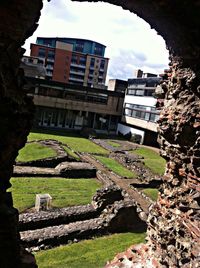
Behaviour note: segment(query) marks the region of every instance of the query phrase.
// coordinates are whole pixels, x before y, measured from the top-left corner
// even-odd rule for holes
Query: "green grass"
[[[116,161],[113,159],[107,157],[101,156],[95,156],[97,160],[98,160],[109,169],[116,173],[117,174],[123,177],[132,178],[133,178],[137,175],[136,174],[124,167]]]
[[[159,193],[158,189],[152,188],[149,188],[141,190],[149,197],[154,201],[156,201],[158,197],[158,191]]]
[[[73,151],[69,148],[67,146],[63,146],[63,147],[67,154],[78,161],[80,161],[80,159],[78,155],[73,152],[75,151]]]
[[[100,183],[94,179],[75,179],[53,178],[12,178],[11,180],[12,186],[10,190],[13,194],[14,207],[18,208],[20,212],[24,211],[25,209],[33,207],[35,203],[35,194],[48,193],[53,197],[52,204],[55,207],[61,207],[79,205],[87,204],[91,202],[92,197],[95,193],[98,188],[102,187]]]
[[[117,148],[121,146],[119,143],[112,141],[107,141],[107,143],[113,147],[116,147]]]
[[[55,157],[56,155],[56,151],[51,148],[48,147],[38,143],[27,143],[26,146],[19,151],[19,154],[17,158],[17,161],[26,162],[26,161],[30,161],[47,158],[48,157]]]
[[[142,147],[133,151],[133,153],[144,157],[144,160],[143,160],[146,166],[154,173],[159,175],[163,175],[165,170],[165,166],[166,162],[159,154],[152,150],[147,148],[142,148]]]
[[[60,247],[44,251],[41,251],[35,254],[37,263],[40,268],[100,268],[104,267],[107,261],[113,259],[116,254],[125,250],[131,245],[140,243],[144,242],[146,234],[144,233],[124,233],[122,234],[116,234],[99,238],[92,240],[87,240],[74,244]]]
[[[29,134],[28,138],[29,142],[31,140],[39,140],[39,139],[43,140],[48,139],[52,139],[57,140],[69,146],[73,151],[78,152],[83,152],[97,154],[103,154],[107,155],[108,153],[108,151],[99,146],[95,144],[91,141],[85,138],[81,137],[77,135],[72,135],[68,133],[66,133],[64,137],[63,133],[62,135],[59,135],[59,133],[53,134],[39,133],[35,133],[33,132]]]

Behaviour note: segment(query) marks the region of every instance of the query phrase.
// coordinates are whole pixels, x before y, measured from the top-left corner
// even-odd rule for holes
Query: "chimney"
[[[143,71],[139,69],[137,71],[136,69],[135,75],[136,73],[136,78],[142,78],[143,72]]]

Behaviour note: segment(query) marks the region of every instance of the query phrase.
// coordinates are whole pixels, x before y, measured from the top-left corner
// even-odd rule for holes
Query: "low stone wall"
[[[141,209],[136,202],[127,198],[126,194],[118,187],[111,185],[111,186],[98,190],[94,197],[91,205],[79,206],[65,208],[52,211],[43,211],[35,213],[29,213],[21,214],[19,218],[19,228],[24,248],[25,247],[34,250],[44,249],[77,241],[83,239],[88,239],[94,236],[117,232],[130,231],[146,231],[146,222],[142,220],[140,216],[141,212]]]
[[[127,153],[120,152],[110,153],[110,157],[114,159],[130,170],[137,173],[137,179],[142,182],[144,183],[148,183],[153,180],[161,180],[161,176],[156,175],[151,172],[151,170],[146,167],[144,167],[144,165],[142,161],[143,158],[139,156],[137,156],[131,153],[125,152]]]
[[[74,160],[70,158],[67,155],[65,156],[50,157],[48,158],[42,159],[30,161],[24,162],[16,162],[17,167],[18,166],[22,166],[37,167],[51,168],[55,168],[56,166],[62,162],[69,161],[67,162],[74,161]]]
[[[56,169],[54,170],[59,171],[60,176],[64,177],[75,178],[92,178],[96,177],[96,168],[91,165],[91,164],[84,162],[63,162],[54,168]]]
[[[16,177],[32,177],[36,176],[41,177],[54,177],[75,178],[95,178],[96,176],[96,170],[94,167],[87,163],[79,162],[63,162],[58,165],[54,168],[46,168],[36,167],[20,166],[16,166],[14,167],[13,176]]]
[[[113,233],[127,231],[133,231],[142,232],[146,230],[146,223],[141,220],[138,216],[137,211],[137,205],[132,201],[128,201],[120,200],[122,201],[117,201],[113,204],[107,207],[98,218],[91,219],[83,221],[79,221],[71,223],[64,225],[53,226],[45,228],[28,231],[25,231],[20,233],[23,246],[24,246],[30,250],[37,250],[50,248],[56,246],[63,244],[67,244],[72,242],[76,242],[82,239],[88,239],[99,235],[103,235],[107,233]]]
[[[163,182],[161,179],[157,179],[157,180],[155,179],[150,180],[149,182],[141,183],[135,183],[129,184],[132,186],[136,188],[156,188],[158,189]]]
[[[76,160],[76,159],[67,154],[63,147],[63,145],[65,145],[58,141],[50,139],[45,140],[29,141],[28,140],[27,144],[34,143],[39,143],[43,145],[51,148],[56,152],[57,156],[55,157],[49,157],[47,158],[30,161],[22,162],[16,162],[16,165],[19,166],[41,167],[48,168],[54,168],[59,164],[66,161],[69,162],[75,162]]]
[[[64,208],[58,208],[51,210],[47,211],[43,211],[32,213],[24,213],[19,215],[19,231],[24,231],[37,229],[44,228],[46,227],[59,225],[66,224],[77,221],[81,221],[97,217],[99,213],[98,212],[92,205],[86,205],[84,206],[76,206]]]
[[[34,167],[14,166],[13,175],[13,177],[59,177],[60,175],[59,171],[58,171],[53,168],[44,168]]]
[[[121,192],[120,188],[113,185],[98,190],[94,196],[91,204],[80,206],[76,206],[64,208],[59,208],[53,209],[46,211],[41,211],[33,213],[23,213],[19,215],[19,230],[21,231],[32,230],[42,228],[49,226],[59,225],[62,224],[66,224],[77,221],[85,220],[93,218],[98,217],[102,211],[106,206],[111,205],[116,201],[123,200],[123,196]]]

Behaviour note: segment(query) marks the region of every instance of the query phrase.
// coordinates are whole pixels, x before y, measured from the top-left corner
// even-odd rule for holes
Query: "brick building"
[[[97,42],[89,40],[84,39],[70,38],[52,38],[38,37],[36,43],[37,44],[31,44],[31,56],[37,57],[43,59],[44,59],[46,68],[46,78],[50,80],[67,83],[98,88],[105,88],[105,83],[106,78],[108,63],[109,59],[104,57],[105,51],[105,46]]]

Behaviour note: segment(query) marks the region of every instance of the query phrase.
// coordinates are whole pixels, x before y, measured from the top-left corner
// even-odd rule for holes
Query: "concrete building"
[[[108,82],[108,90],[113,91],[125,93],[127,86],[128,85],[127,81],[119,79],[110,79]]]
[[[36,105],[35,124],[36,127],[48,127],[70,129],[80,130],[84,127],[93,129],[98,133],[109,133],[113,134],[116,133],[117,125],[120,120],[123,108],[124,93],[115,92],[99,89],[64,83],[33,78],[27,78],[27,90],[29,95],[33,96],[34,104]]]
[[[135,139],[141,143],[151,145],[157,145],[157,121],[159,117],[159,112],[156,108],[157,100],[154,96],[155,91],[156,87],[160,82],[161,78],[155,75],[151,76],[151,74],[146,74],[136,78],[128,79],[128,84],[125,96],[123,109],[123,113],[121,121],[118,125],[118,133],[125,135],[130,133],[137,138]]]
[[[23,56],[21,60],[20,69],[21,67],[24,71],[24,75],[27,77],[33,77],[43,79],[45,79],[46,75],[46,69],[44,65],[44,60],[42,59],[36,58],[38,57]]]
[[[54,37],[52,38],[38,37],[36,43],[37,44],[31,44],[31,56],[37,57],[44,60],[47,72],[46,75],[46,79],[66,83],[98,88],[105,88],[105,83],[107,71],[108,63],[109,59],[104,57],[105,51],[105,46],[97,42],[89,40],[84,39],[72,38],[62,38]]]

